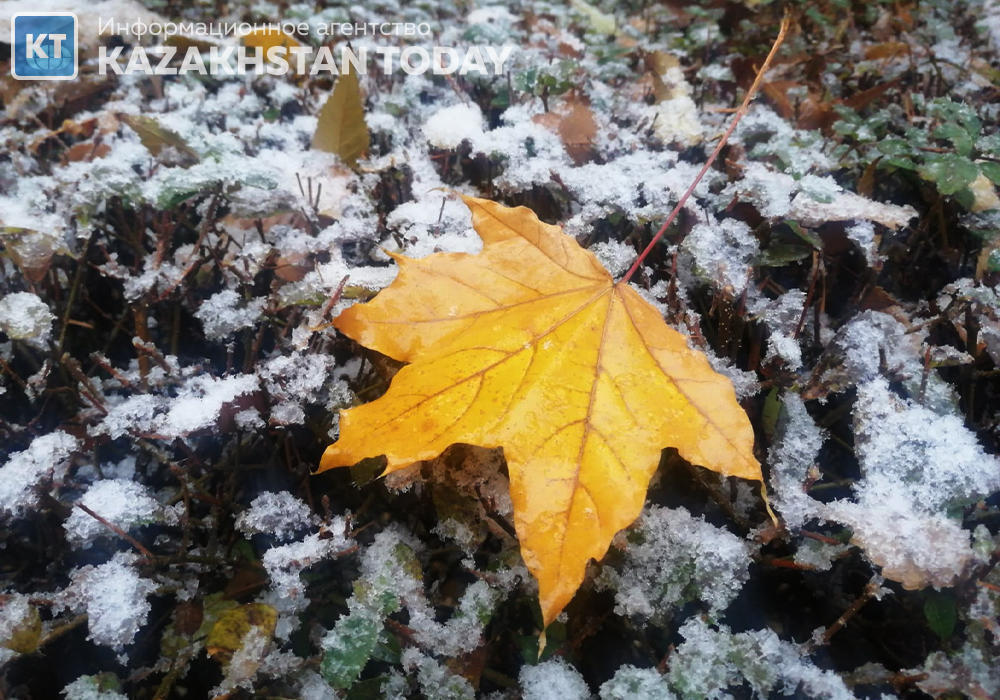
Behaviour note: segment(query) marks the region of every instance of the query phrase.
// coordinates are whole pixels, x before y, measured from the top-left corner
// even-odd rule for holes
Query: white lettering
[[[107,75],[107,69],[110,67],[115,75],[122,75],[122,68],[118,63],[118,59],[123,50],[123,46],[116,46],[108,55],[106,46],[101,45],[99,48],[98,63],[98,67],[99,75]]]

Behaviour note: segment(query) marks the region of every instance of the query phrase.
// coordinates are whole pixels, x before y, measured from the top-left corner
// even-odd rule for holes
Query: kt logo
[[[77,17],[71,13],[40,13],[30,14],[14,14],[11,21],[12,73],[14,78],[24,80],[70,80],[77,76],[78,63],[77,50]]]

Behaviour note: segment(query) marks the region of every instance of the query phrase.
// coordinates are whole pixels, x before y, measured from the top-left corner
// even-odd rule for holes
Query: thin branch
[[[97,520],[116,534],[127,541],[145,557],[150,560],[157,558],[144,546],[137,540],[119,527],[115,525],[82,503],[75,504],[86,513]]]
[[[627,283],[673,222],[696,188],[716,159],[741,120],[748,110],[751,102],[759,88],[763,78],[783,41],[791,22],[790,16],[786,14],[781,23],[778,35],[741,105],[736,112],[733,120],[709,157],[693,181],[669,215],[664,223],[621,280],[622,283]]]

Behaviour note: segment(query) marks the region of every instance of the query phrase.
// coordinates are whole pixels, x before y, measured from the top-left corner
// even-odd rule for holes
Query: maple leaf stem
[[[646,247],[639,255],[622,279],[621,283],[628,283],[643,261],[666,232],[697,186],[714,162],[741,120],[747,111],[752,100],[758,90],[764,76],[769,68],[772,61],[784,40],[791,21],[790,15],[786,14],[781,23],[778,34],[768,54],[760,68],[742,103],[736,112],[731,123],[699,172],[682,196],[663,224]]]

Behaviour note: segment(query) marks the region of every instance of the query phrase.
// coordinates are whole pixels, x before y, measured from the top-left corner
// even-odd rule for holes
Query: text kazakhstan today
[[[261,46],[213,46],[208,51],[207,62],[203,50],[196,46],[189,46],[184,54],[179,54],[176,46],[161,45],[149,47],[134,46],[123,64],[124,46],[99,48],[98,69],[99,75],[116,74],[180,75],[191,73],[206,75],[284,75],[291,71],[299,75],[324,73],[344,74],[350,71],[366,75],[371,58],[379,65],[386,76],[400,70],[408,74],[432,73],[437,75],[460,74],[503,75],[505,63],[513,52],[514,46],[470,46],[460,50],[452,47],[393,46],[359,47],[339,46],[339,61],[330,47],[293,46],[275,45],[264,50]],[[179,66],[174,62],[178,56],[182,56]]]

